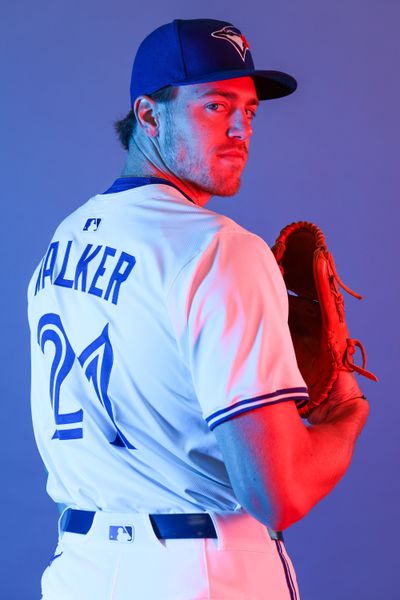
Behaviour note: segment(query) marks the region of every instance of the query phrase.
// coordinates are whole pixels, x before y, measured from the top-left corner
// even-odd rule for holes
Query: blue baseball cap
[[[188,20],[176,19],[170,23],[160,26],[148,35],[139,46],[133,65],[130,90],[132,108],[137,96],[151,94],[167,86],[179,86],[249,76],[253,78],[259,100],[278,98],[288,95],[295,91],[297,83],[293,77],[281,71],[255,69],[248,42],[240,30],[228,22],[211,19],[194,19]]]

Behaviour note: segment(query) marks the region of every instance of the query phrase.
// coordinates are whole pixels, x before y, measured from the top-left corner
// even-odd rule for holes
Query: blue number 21
[[[82,409],[74,412],[66,413],[60,413],[60,394],[63,382],[69,374],[74,364],[76,357],[86,377],[92,384],[97,397],[104,409],[108,418],[112,423],[115,434],[115,438],[109,442],[114,445],[132,449],[136,449],[127,439],[116,424],[112,404],[108,395],[108,388],[113,361],[113,352],[108,333],[108,323],[104,328],[100,335],[83,350],[81,354],[77,357],[69,341],[59,316],[54,313],[46,313],[39,321],[37,335],[37,341],[43,353],[45,352],[45,346],[48,341],[53,343],[55,350],[50,372],[49,390],[50,400],[54,415],[56,427],[53,439],[65,440],[83,438],[83,432],[82,423],[84,414]],[[77,426],[72,428],[58,427],[56,426],[70,424]]]

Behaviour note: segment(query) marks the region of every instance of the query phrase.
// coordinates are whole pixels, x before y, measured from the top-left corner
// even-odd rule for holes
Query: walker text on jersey
[[[47,285],[51,284],[68,288],[79,291],[86,292],[117,304],[121,285],[128,277],[132,271],[136,261],[135,257],[123,251],[107,246],[87,244],[82,253],[76,258],[71,258],[71,250],[74,241],[69,240],[64,248],[59,241],[52,241],[41,263],[35,287],[35,295]],[[61,265],[57,273],[57,264]]]

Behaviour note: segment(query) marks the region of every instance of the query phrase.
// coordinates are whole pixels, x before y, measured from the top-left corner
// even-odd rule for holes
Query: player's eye
[[[253,119],[257,116],[255,111],[250,109],[248,109],[247,112],[251,119]]]
[[[206,107],[215,112],[221,112],[221,110],[218,110],[218,107],[224,108],[224,105],[221,103],[213,102],[215,103],[210,103],[206,105]]]
[[[226,107],[223,103],[215,102],[211,103],[208,103],[205,107],[213,112],[217,112],[219,113],[224,111]],[[256,116],[256,111],[252,109],[246,109],[246,113],[248,117],[249,116],[251,120],[255,118]]]

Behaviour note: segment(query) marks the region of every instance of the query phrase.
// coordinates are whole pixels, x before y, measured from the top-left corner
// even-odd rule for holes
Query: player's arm
[[[286,399],[296,390],[305,395],[305,383],[299,371],[287,321],[288,309],[287,291],[275,259],[265,243],[255,236],[232,233],[215,237],[209,247],[182,270],[171,287],[168,303],[171,319],[182,354],[190,367],[193,383],[205,417],[216,436],[237,498],[246,510],[274,529],[281,530],[303,517],[311,508],[334,487],[348,467],[355,442],[364,420],[356,403],[349,414],[344,414],[335,421],[307,428],[300,417],[294,401]],[[258,398],[265,398],[265,405],[259,406]],[[251,408],[253,398],[258,403],[257,408]]]
[[[349,467],[357,438],[365,423],[369,412],[369,403],[360,398],[350,399],[362,394],[354,386],[355,379],[348,373],[341,373],[332,395],[334,406],[329,414],[320,423],[306,427],[299,415],[294,402],[290,401],[263,407],[242,414],[218,425],[214,430],[234,491],[243,507],[256,518],[276,530],[283,530],[306,515],[310,509],[332,490]]]

